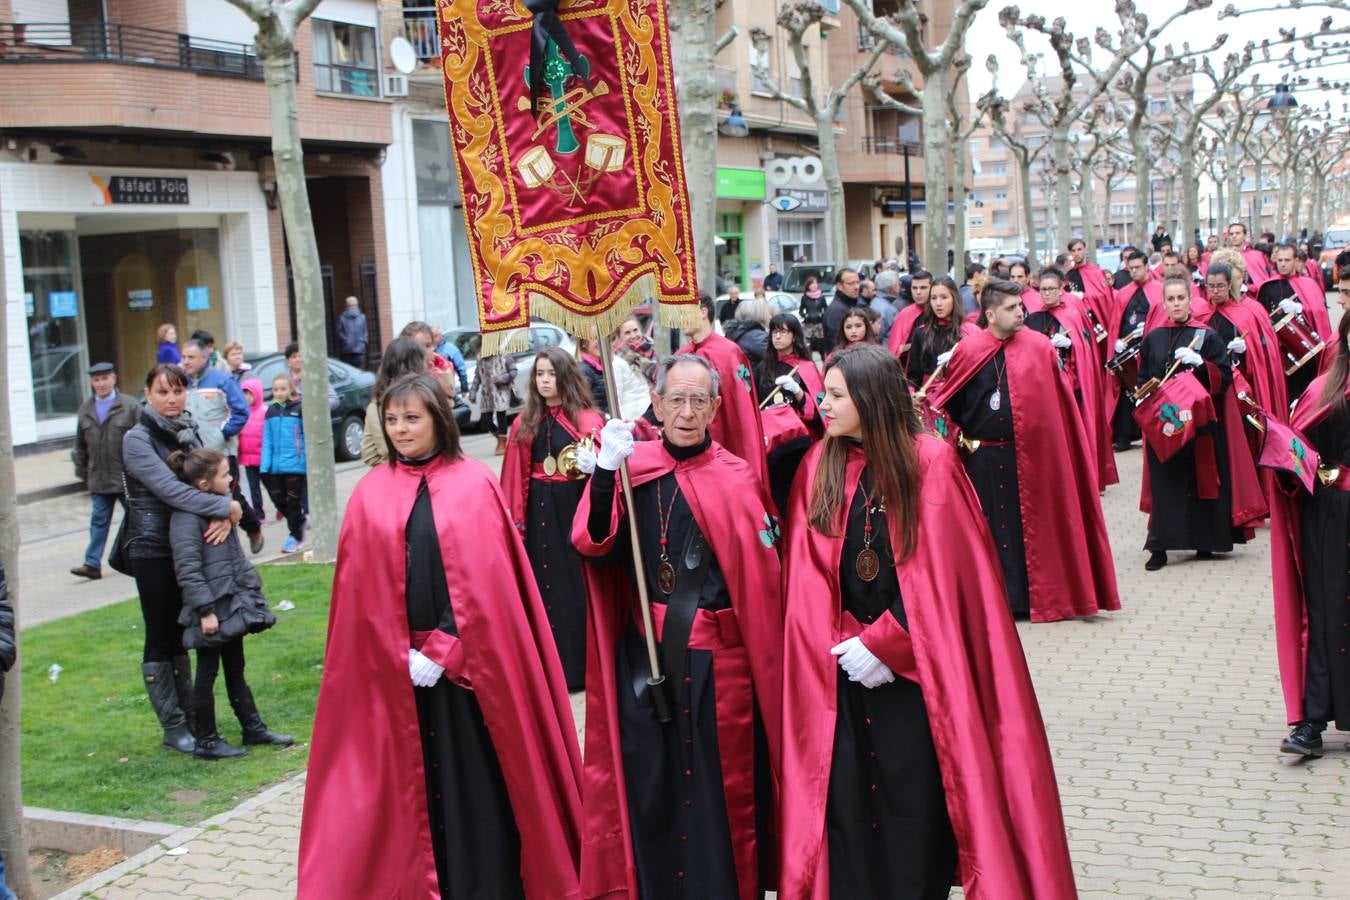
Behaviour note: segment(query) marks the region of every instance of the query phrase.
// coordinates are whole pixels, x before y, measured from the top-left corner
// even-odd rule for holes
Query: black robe
[[[917,390],[937,367],[937,356],[953,347],[960,337],[961,322],[958,320],[932,329],[928,323],[922,322],[916,325],[911,334],[906,372],[907,380]]]
[[[1291,298],[1302,303],[1291,283],[1286,278],[1276,277],[1263,283],[1257,295],[1258,301],[1264,306],[1268,313],[1274,314],[1278,311],[1280,302]],[[1293,374],[1286,374],[1287,396],[1292,400],[1300,397],[1318,373],[1318,363],[1316,359],[1310,361]],[[1281,369],[1286,368],[1286,363],[1281,353]]]
[[[586,590],[581,567],[581,558],[570,540],[571,528],[585,483],[581,481],[551,482],[530,478],[526,501],[524,543],[557,646],[569,693],[585,689],[586,631]],[[547,456],[556,454],[574,441],[551,414],[543,418],[532,445],[532,463],[542,465]]]
[[[443,677],[431,688],[414,688],[421,738],[432,841],[441,897],[466,900],[483,897],[524,899],[520,866],[520,838],[498,757],[474,693]],[[406,526],[407,579],[406,600],[410,631],[441,630],[458,637],[430,499],[424,480]]]
[[[1235,543],[1246,543],[1244,530],[1232,527],[1232,490],[1225,438],[1221,421],[1215,420],[1199,432],[1212,434],[1220,484],[1217,499],[1199,499],[1195,467],[1195,441],[1186,446],[1165,462],[1160,462],[1151,448],[1145,447],[1152,503],[1145,549],[1155,551],[1194,549],[1198,551],[1229,552]],[[1212,366],[1200,366],[1192,370],[1197,378],[1212,394],[1217,414],[1223,416],[1221,398],[1232,382],[1232,368],[1225,342],[1216,332],[1203,326],[1168,326],[1155,329],[1145,336],[1141,352],[1139,384],[1151,378],[1162,378],[1173,364],[1175,349],[1189,346],[1197,331],[1204,334],[1203,342],[1197,351]],[[1212,385],[1210,379],[1214,374],[1222,380],[1218,386]]]
[[[897,676],[893,682],[868,690],[837,668],[837,714],[826,809],[831,898],[922,900],[948,897],[956,870],[957,849],[921,687],[913,681]],[[884,514],[878,511],[870,517],[875,536],[869,545],[880,556],[880,573],[871,583],[857,576],[855,560],[864,547],[865,507],[861,491],[856,492],[848,514],[840,568],[842,608],[866,626],[889,611],[904,628],[908,626]],[[870,473],[863,470],[861,490],[872,489]]]
[[[1114,444],[1122,445],[1141,439],[1142,435],[1138,425],[1132,417],[1134,405],[1126,390],[1122,389],[1112,414],[1111,429]],[[1145,322],[1150,308],[1147,296],[1142,285],[1139,285],[1129,301],[1122,316],[1119,332],[1112,340],[1124,338]]]
[[[794,478],[803,458],[812,445],[812,439],[807,436],[789,442],[774,449],[767,457],[770,493],[777,509],[785,510]],[[779,361],[774,364],[772,376],[763,363],[756,367],[759,374],[759,398],[767,398],[776,388],[776,378],[791,374],[803,389],[803,394],[795,396],[784,391],[783,395],[800,414],[804,406],[807,387],[801,376],[792,372],[793,366]],[[819,423],[819,414],[817,410],[813,423]],[[813,424],[812,428],[823,430],[823,425]]]
[[[1030,602],[1014,440],[1012,408],[1006,380],[1004,351],[1000,349],[946,404],[946,411],[961,428],[965,438],[983,442],[973,453],[963,454],[966,469],[990,526],[1007,586],[1013,615],[1024,618],[1030,615]],[[996,390],[999,394],[999,410],[990,409],[990,401]]]
[[[1304,501],[1301,513],[1301,542],[1306,609],[1308,620],[1308,646],[1304,704],[1305,719],[1335,723],[1338,729],[1350,732],[1350,622],[1350,520],[1350,492],[1318,483],[1313,498]],[[1323,421],[1309,429],[1306,436],[1319,453],[1322,467],[1350,468],[1350,411],[1333,408]]]

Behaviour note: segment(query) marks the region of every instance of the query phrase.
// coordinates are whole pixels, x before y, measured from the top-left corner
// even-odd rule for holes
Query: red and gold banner
[[[484,354],[524,336],[530,315],[539,315],[572,331],[613,330],[636,304],[658,298],[669,324],[679,324],[682,310],[696,312],[697,293],[687,191],[684,179],[665,0],[437,0],[441,53],[450,129],[473,262]]]

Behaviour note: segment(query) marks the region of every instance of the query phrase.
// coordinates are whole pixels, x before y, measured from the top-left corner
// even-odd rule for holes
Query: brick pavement
[[[1226,559],[1202,563],[1179,557],[1159,573],[1143,572],[1144,517],[1137,510],[1140,452],[1121,454],[1123,484],[1109,490],[1105,505],[1125,610],[1081,622],[1020,627],[1055,756],[1079,890],[1086,897],[1345,897],[1350,880],[1350,833],[1338,819],[1350,801],[1350,758],[1346,735],[1329,732],[1327,758],[1299,764],[1277,753],[1285,729],[1272,638],[1268,543],[1264,534]],[[303,779],[292,780],[168,844],[188,848],[183,855],[169,856],[159,847],[82,886],[85,895],[103,898],[288,896],[294,893],[294,867]]]

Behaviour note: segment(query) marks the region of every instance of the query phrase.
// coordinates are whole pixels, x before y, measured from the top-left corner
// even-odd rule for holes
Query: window
[[[1167,113],[1170,109],[1168,99],[1162,98],[1160,99],[1151,99],[1149,102],[1149,114],[1158,114]]]
[[[974,215],[970,217],[969,222],[970,227],[975,228],[983,227],[984,220],[982,215]]]
[[[785,219],[779,219],[779,239],[785,264],[789,265],[793,262],[800,260],[810,261],[815,259],[815,252],[817,220],[805,219]]]
[[[374,28],[320,19],[313,19],[315,84],[317,91],[374,97],[379,95],[375,34]]]
[[[1005,191],[999,191],[994,194],[994,199],[997,201],[1006,201],[1008,198],[1008,193]]]
[[[979,152],[981,143],[979,138],[974,138],[969,141],[969,152],[973,155]]]
[[[993,211],[992,223],[994,227],[1008,227],[1011,223],[1011,215],[1010,211],[1002,210]]]
[[[1001,153],[1006,152],[1008,148],[1007,145],[1003,139],[999,137],[991,137],[989,143],[990,152],[995,153]]]

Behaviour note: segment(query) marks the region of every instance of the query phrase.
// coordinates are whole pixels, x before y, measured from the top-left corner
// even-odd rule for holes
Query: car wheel
[[[362,417],[356,413],[352,413],[342,420],[339,426],[335,445],[337,458],[341,461],[348,461],[360,458],[361,448],[364,432],[364,423]]]

